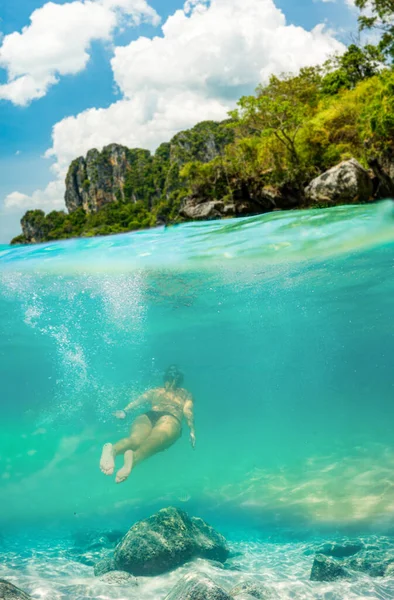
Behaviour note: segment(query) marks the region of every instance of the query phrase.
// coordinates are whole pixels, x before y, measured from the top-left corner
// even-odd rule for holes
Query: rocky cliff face
[[[82,208],[89,214],[98,212],[103,206],[116,201],[136,203],[141,200],[147,207],[152,208],[164,194],[166,198],[179,184],[179,170],[184,163],[193,160],[208,162],[218,156],[233,138],[233,132],[221,123],[208,121],[199,124],[191,130],[180,132],[168,143],[161,145],[153,156],[148,150],[136,149],[131,150],[118,144],[107,145],[100,153],[97,149],[90,150],[85,157],[80,157],[71,163],[66,179],[65,204],[70,213]]]
[[[68,211],[72,212],[79,208],[83,208],[88,213],[96,212],[106,204],[120,200],[125,201],[124,191],[129,165],[128,155],[129,151],[126,147],[112,143],[100,152],[95,149],[89,151],[85,158],[81,157],[73,161],[69,169],[66,179],[66,186],[65,201]]]
[[[39,243],[45,239],[48,231],[48,229],[45,218],[45,213],[41,210],[32,210],[27,212],[21,220],[21,225],[23,234],[22,235],[24,243]]]

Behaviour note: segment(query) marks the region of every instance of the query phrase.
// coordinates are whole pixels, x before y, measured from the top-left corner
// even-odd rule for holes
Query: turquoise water
[[[0,365],[1,383],[0,494],[0,532],[15,545],[0,574],[5,577],[22,548],[52,548],[44,560],[59,564],[64,536],[91,527],[125,528],[159,508],[173,504],[207,519],[237,544],[249,544],[250,556],[268,557],[266,546],[259,555],[255,546],[269,539],[286,545],[291,566],[289,578],[303,580],[311,561],[303,552],[308,539],[338,535],[391,536],[394,505],[394,370],[394,205],[389,201],[376,205],[334,208],[329,210],[281,213],[244,219],[185,225],[105,238],[77,240],[26,247],[0,247]],[[185,373],[185,385],[195,396],[197,444],[193,452],[185,429],[178,444],[138,467],[122,486],[102,474],[98,467],[102,444],[124,437],[130,424],[113,419],[111,412],[124,406],[132,396],[161,383],[163,370],[175,361]],[[60,575],[55,568],[48,583],[36,549],[33,564],[30,553],[19,568],[25,578],[33,570],[37,579],[25,581],[30,590],[52,585]],[[345,598],[341,595],[314,595],[314,589],[306,587],[283,598]],[[346,597],[393,597],[393,587],[375,596],[356,589]],[[280,551],[271,547],[271,561]],[[63,598],[51,591],[45,598]]]

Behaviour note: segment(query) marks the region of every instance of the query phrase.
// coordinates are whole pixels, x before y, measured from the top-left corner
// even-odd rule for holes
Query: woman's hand
[[[190,443],[191,443],[193,450],[195,447],[196,443],[196,439],[195,432],[191,432],[190,435]]]
[[[118,419],[122,420],[126,418],[127,414],[125,410],[118,410],[113,413],[113,416],[117,418]]]

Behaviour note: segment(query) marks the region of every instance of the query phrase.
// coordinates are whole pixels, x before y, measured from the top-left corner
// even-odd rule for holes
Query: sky
[[[153,150],[176,133],[206,119],[223,120],[241,95],[252,93],[258,84],[266,82],[272,73],[295,72],[302,66],[321,63],[331,54],[342,51],[354,38],[357,28],[357,13],[351,0],[53,0],[0,0],[0,243],[6,243],[20,232],[19,220],[26,210],[39,207],[46,211],[64,209],[64,179],[70,162],[94,147],[99,149],[111,142]]]

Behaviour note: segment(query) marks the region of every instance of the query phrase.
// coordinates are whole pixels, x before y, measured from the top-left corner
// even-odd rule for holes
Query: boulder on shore
[[[200,220],[214,220],[229,217],[229,218],[254,215],[267,211],[262,209],[261,206],[246,198],[242,199],[236,199],[227,202],[217,199],[213,200],[209,200],[205,198],[195,196],[191,196],[185,199],[179,211],[179,215],[184,219],[193,221]]]
[[[305,190],[306,199],[308,204],[313,205],[327,206],[341,204],[363,203],[372,199],[373,195],[373,184],[368,172],[353,158],[337,165],[311,181]]]
[[[310,578],[311,581],[326,582],[334,581],[340,579],[345,579],[349,578],[349,574],[339,561],[333,559],[322,554],[319,554],[315,556]]]
[[[0,600],[32,600],[29,595],[12,584],[4,580],[0,579]]]
[[[183,511],[171,507],[161,510],[151,517],[135,524],[116,547],[114,555],[114,563],[117,570],[126,571],[134,575],[145,575],[149,576],[158,575],[175,568],[195,558],[204,558],[224,563],[230,554],[225,538],[200,518],[191,518]]]
[[[221,588],[213,581],[208,577],[195,574],[189,574],[182,578],[168,595],[165,600],[233,600],[231,596]]]

